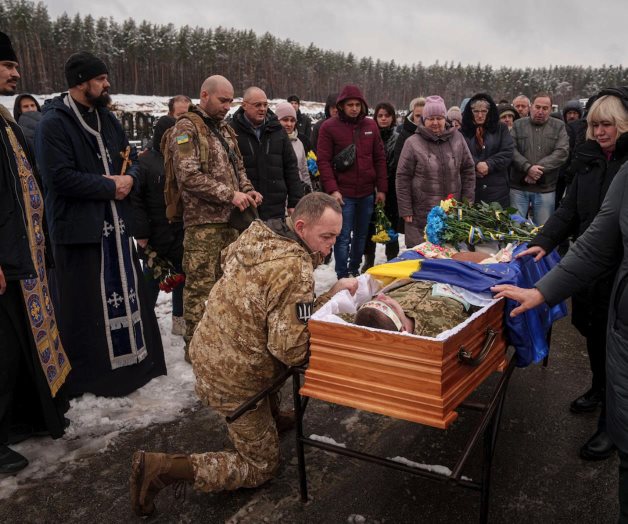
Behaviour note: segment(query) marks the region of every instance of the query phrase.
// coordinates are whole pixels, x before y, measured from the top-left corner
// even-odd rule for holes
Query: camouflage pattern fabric
[[[197,324],[201,319],[205,310],[205,302],[213,286],[221,275],[220,260],[220,252],[238,237],[237,231],[223,224],[209,225],[211,224],[190,226],[185,229],[184,240],[183,270],[186,275],[186,284],[183,289],[184,317],[186,326],[184,338],[187,349]]]
[[[233,208],[232,201],[236,188],[233,168],[226,151],[219,140],[208,128],[200,137],[195,125],[185,113],[179,117],[174,126],[169,147],[172,154],[174,170],[178,185],[182,190],[184,228],[194,225],[213,223],[227,223],[230,213]],[[242,158],[237,145],[235,132],[223,120],[215,123],[219,131],[237,155],[239,190],[246,193],[255,189],[247,177]],[[208,117],[199,106],[195,106],[195,110]],[[201,144],[207,152],[201,156]]]
[[[299,364],[305,359],[309,334],[301,312],[314,304],[313,257],[299,241],[279,235],[258,219],[223,252],[223,275],[210,292],[205,313],[192,338],[189,352],[196,378],[196,391],[202,401],[224,415],[270,384],[285,366]],[[230,425],[228,431],[236,450],[192,455],[197,489],[209,491],[259,485],[273,476],[279,460],[279,445],[275,425],[267,398],[256,410],[248,413]]]
[[[461,303],[451,298],[432,296],[432,287],[435,282],[425,281],[417,281],[389,292],[386,294],[399,302],[406,315],[414,320],[415,324],[414,334],[429,337],[435,337],[441,333],[454,327],[468,318],[469,314]]]
[[[227,451],[192,454],[191,459],[195,477],[194,489],[204,492],[212,492],[237,489],[241,487],[256,487],[273,478],[279,465],[280,455],[278,434],[271,412],[268,399],[264,399],[256,409],[248,412],[232,423],[228,425],[228,433],[236,451]],[[239,406],[239,402],[230,402],[214,408],[225,416]]]

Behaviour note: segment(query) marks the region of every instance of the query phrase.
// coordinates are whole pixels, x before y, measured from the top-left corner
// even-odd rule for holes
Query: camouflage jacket
[[[212,406],[238,399],[245,400],[269,385],[285,365],[300,364],[306,358],[309,336],[306,325],[307,318],[314,305],[314,268],[312,256],[307,248],[293,235],[274,232],[265,222],[257,220],[233,243],[222,252],[223,275],[211,290],[204,315],[196,330],[190,346],[190,354],[197,380],[197,390],[201,399],[211,399]],[[329,296],[323,295],[316,301],[321,303]]]
[[[196,127],[184,114],[179,117],[172,132],[169,147],[172,153],[175,174],[178,184],[182,191],[184,227],[195,225],[218,223],[227,223],[231,211],[234,207],[231,202],[236,188],[233,168],[225,149],[214,133],[208,130],[206,137],[209,148],[206,170],[201,167],[200,141]],[[246,174],[242,159],[233,130],[222,120],[217,124],[220,132],[227,142],[236,152],[239,175],[239,191],[248,192],[254,189]],[[194,107],[206,118],[206,113],[199,107]]]

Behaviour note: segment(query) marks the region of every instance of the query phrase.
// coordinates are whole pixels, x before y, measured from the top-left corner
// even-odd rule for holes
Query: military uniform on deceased
[[[434,282],[426,281],[418,281],[392,290],[386,295],[398,301],[407,317],[414,319],[414,334],[429,337],[435,337],[463,322],[468,318],[469,314],[462,303],[452,298],[447,297],[433,296],[433,290]]]
[[[186,275],[186,284],[183,297],[186,328],[185,340],[187,346],[204,311],[204,304],[211,289],[220,276],[220,252],[237,238],[238,232],[227,224],[233,207],[232,201],[235,191],[246,193],[255,190],[246,176],[243,162],[236,145],[234,133],[224,121],[213,120],[198,106],[193,106],[192,112],[181,115],[177,121],[171,135],[172,139],[169,145],[171,151],[177,182],[182,191],[183,209],[183,221],[185,230],[184,243],[183,269]],[[220,133],[235,155],[238,173],[236,173],[225,148],[208,126]],[[198,119],[202,119],[201,135],[194,121],[201,123]]]

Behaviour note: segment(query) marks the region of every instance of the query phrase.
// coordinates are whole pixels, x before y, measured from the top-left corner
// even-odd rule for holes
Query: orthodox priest
[[[64,413],[67,409],[67,401],[61,388],[71,368],[60,341],[55,316],[50,297],[46,266],[50,258],[40,183],[30,151],[23,133],[5,107],[0,104],[0,236],[0,474],[14,474],[28,464],[27,459],[7,446],[35,434],[48,434],[57,439],[64,434]],[[0,95],[13,95],[19,78],[17,58],[7,34],[0,33]],[[16,433],[15,427],[27,427]]]
[[[74,369],[67,383],[69,395],[76,396],[89,392],[101,396],[124,396],[144,385],[153,378],[166,373],[162,344],[154,310],[148,305],[138,258],[130,231],[132,211],[129,195],[137,179],[136,152],[131,150],[121,124],[107,107],[110,102],[107,64],[91,53],[79,52],[70,56],[65,65],[65,74],[70,90],[44,104],[42,120],[36,132],[36,154],[44,185],[49,224],[56,268],[52,273],[56,293],[53,298],[58,316],[60,335]]]

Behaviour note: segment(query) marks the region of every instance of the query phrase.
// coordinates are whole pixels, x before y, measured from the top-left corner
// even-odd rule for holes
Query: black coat
[[[63,99],[69,94],[64,94],[46,102],[42,111],[44,115],[38,127],[35,140],[37,163],[40,169],[45,191],[45,201],[53,244],[84,244],[101,242],[105,211],[105,207],[115,196],[115,182],[103,177],[104,169],[94,137],[84,129],[72,110],[64,104]],[[119,174],[122,166],[121,154],[128,145],[128,141],[120,123],[110,111],[104,108],[98,108],[102,128],[101,132],[113,166],[110,174]],[[126,225],[130,227],[132,220],[132,210],[130,197],[119,202],[119,212]],[[138,169],[136,153],[134,147],[131,156],[133,163],[125,172],[136,179]]]
[[[272,218],[283,218],[285,215],[286,203],[288,208],[294,208],[299,200],[303,195],[303,188],[299,177],[297,159],[288,136],[275,116],[270,113],[263,127],[260,140],[256,136],[255,132],[244,116],[244,112],[242,107],[235,112],[231,125],[237,134],[238,145],[243,158],[247,176],[255,188],[263,197],[263,202],[259,209],[260,219],[265,220]]]
[[[139,239],[147,239],[150,246],[161,256],[180,266],[182,261],[183,253],[183,222],[170,223],[166,217],[164,195],[164,158],[160,152],[152,148],[139,158],[138,189],[131,194],[134,214],[133,230],[135,237]]]
[[[312,122],[311,118],[307,115],[298,110],[297,113],[297,128],[299,135],[304,135],[308,141],[308,145],[311,136],[312,130]]]
[[[598,213],[612,181],[624,162],[628,161],[628,133],[624,133],[617,141],[616,149],[611,159],[607,160],[598,143],[589,139],[576,150],[570,168],[574,178],[558,208],[546,222],[540,232],[528,245],[539,246],[549,253],[561,243],[571,237],[576,238],[583,234],[593,221]],[[612,267],[591,285],[580,289],[573,297],[572,322],[585,337],[593,328],[602,328],[606,325],[608,308],[616,267]]]
[[[22,128],[25,137],[29,146],[34,154],[34,142],[35,134],[37,127],[43,116],[41,112],[25,112],[27,113],[22,113],[17,121],[19,126]]]
[[[490,96],[486,94],[477,94],[472,97],[466,105],[464,110],[461,130],[469,148],[475,164],[482,162],[487,162],[489,169],[488,174],[482,177],[476,176],[475,202],[499,202],[504,209],[510,206],[509,190],[509,168],[512,161],[514,149],[514,142],[507,126],[499,120],[499,113],[496,105]],[[489,110],[485,124],[483,138],[485,147],[481,148],[476,138],[476,126],[472,112],[471,105],[477,99],[485,99],[489,105]]]
[[[396,174],[397,167],[403,146],[408,138],[414,135],[418,126],[408,118],[406,116],[403,121],[399,135],[396,141],[395,145],[393,162],[391,166],[391,170]]]
[[[607,331],[607,382],[606,393],[607,431],[615,445],[624,453],[628,453],[628,164],[624,164],[611,183],[599,212],[589,227],[571,248],[563,260],[535,284],[549,305],[553,305],[572,295],[577,289],[593,285],[605,274],[617,268],[609,304]]]
[[[2,144],[0,164],[0,265],[7,281],[13,281],[34,278],[36,274],[31,255],[27,233],[27,224],[21,187],[16,162],[9,139],[4,130],[4,125],[0,125],[0,140]],[[36,180],[41,188],[41,183],[35,167],[32,154],[20,127],[12,122],[8,122],[25,152],[30,163]],[[42,224],[46,242],[46,262],[50,265],[52,252],[49,245],[45,219]]]

